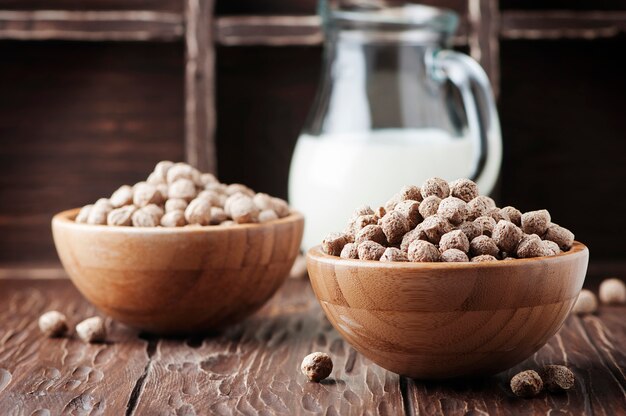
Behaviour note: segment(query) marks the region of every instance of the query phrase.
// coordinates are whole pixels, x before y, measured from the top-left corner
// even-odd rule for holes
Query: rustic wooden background
[[[49,229],[49,220],[54,212],[87,203],[113,191],[119,184],[139,181],[158,159],[185,159],[205,168],[216,167],[222,180],[244,182],[257,189],[285,197],[290,154],[315,92],[320,66],[322,36],[315,12],[316,0],[158,0],[123,1],[119,0],[0,0],[0,274],[46,276],[60,272]],[[614,0],[568,2],[563,0],[444,0],[426,2],[455,9],[463,18],[455,46],[473,55],[490,74],[498,96],[505,146],[500,195],[502,204],[514,204],[523,209],[548,207],[561,224],[571,227],[592,250],[591,275],[626,274],[626,259],[616,237],[626,233],[626,196],[621,186],[626,180],[625,100],[626,80],[620,58],[626,45],[626,1]]]

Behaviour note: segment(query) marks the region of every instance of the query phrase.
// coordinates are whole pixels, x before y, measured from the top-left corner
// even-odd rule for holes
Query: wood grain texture
[[[49,10],[88,11],[134,10],[148,10],[158,12],[170,12],[182,14],[183,8],[183,4],[181,0],[135,0],[131,1],[123,0],[90,0],[88,1],[80,0],[0,0],[0,9],[5,10]]]
[[[584,281],[589,254],[585,246],[577,242],[570,251],[557,256],[480,264],[466,263],[452,264],[440,263],[389,263],[343,259],[322,253],[318,245],[307,252],[308,271],[314,291],[333,326],[361,353],[388,370],[416,378],[445,378],[479,374],[492,374],[508,368],[529,357],[557,332],[575,301]]]
[[[261,224],[243,224],[230,227],[215,226],[166,228],[160,227],[146,228],[98,226],[73,222],[78,210],[71,210],[56,215],[52,221],[53,236],[59,256],[67,272],[81,293],[104,312],[115,319],[147,331],[169,334],[208,330],[239,322],[260,308],[276,291],[285,280],[299,252],[304,224],[303,216],[294,212],[287,217]]]

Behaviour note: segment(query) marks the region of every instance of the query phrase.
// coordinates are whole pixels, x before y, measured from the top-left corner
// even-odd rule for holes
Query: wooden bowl
[[[151,332],[171,334],[218,329],[242,320],[258,309],[272,296],[285,280],[298,254],[303,232],[304,218],[298,213],[265,224],[250,224],[228,227],[212,226],[208,227],[150,228],[120,227],[80,224],[73,221],[79,209],[58,213],[52,220],[53,236],[58,253],[65,269],[80,292],[97,307],[118,321]]]
[[[571,250],[558,256],[482,263],[391,263],[344,259],[324,254],[318,246],[309,250],[307,257],[307,266],[313,289],[330,322],[355,349],[385,369],[414,378],[430,379],[493,374],[512,367],[530,356],[558,331],[576,300],[585,278],[589,254],[586,246],[576,242]]]

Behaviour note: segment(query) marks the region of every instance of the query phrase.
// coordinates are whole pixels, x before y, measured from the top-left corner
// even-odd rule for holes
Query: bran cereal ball
[[[536,234],[540,236],[545,234],[550,224],[551,219],[550,215],[548,211],[544,209],[545,210],[540,210],[527,212],[522,215],[521,222],[521,227],[525,234]]]
[[[227,198],[217,192],[213,191],[203,190],[196,195],[196,198],[200,198],[205,199],[213,206],[219,207],[223,207],[223,205],[226,199]]]
[[[192,180],[188,179],[181,178],[170,184],[168,191],[168,196],[171,198],[182,199],[188,201],[190,201],[195,198],[197,193],[195,184]]]
[[[435,195],[442,199],[448,197],[450,194],[450,189],[447,181],[437,177],[433,177],[425,181],[420,188],[422,197],[425,198],[431,195]]]
[[[460,250],[452,248],[453,249],[448,249],[442,252],[441,257],[442,262],[469,262],[469,259],[466,253]]]
[[[581,315],[594,313],[597,309],[598,304],[597,299],[594,293],[588,290],[584,289],[581,290],[577,299],[571,311],[573,313]]]
[[[340,256],[341,258],[350,259],[358,259],[358,252],[357,245],[354,243],[346,243],[341,251]]]
[[[38,321],[38,325],[41,331],[45,336],[50,337],[56,337],[64,335],[68,329],[66,316],[63,313],[53,310],[45,313],[41,315]]]
[[[177,211],[171,211],[162,216],[160,222],[161,226],[166,227],[181,227],[187,224],[184,213],[184,212],[179,210]]]
[[[556,393],[564,392],[574,387],[575,379],[573,372],[566,367],[561,365],[545,365],[540,373],[544,386],[549,392]]]
[[[453,227],[451,225],[446,219],[441,217],[438,215],[434,215],[427,218],[420,224],[422,229],[426,235],[429,241],[434,244],[439,244],[441,237],[448,232],[452,230]]]
[[[415,228],[404,235],[401,243],[400,248],[404,253],[408,252],[408,248],[411,243],[416,240],[422,240],[427,241],[428,239],[421,226],[419,223]]]
[[[154,204],[150,204],[143,208],[158,220],[164,215],[164,209],[159,206]]]
[[[271,221],[278,219],[278,216],[273,209],[266,209],[268,210],[264,210],[259,213],[259,223],[263,223]]]
[[[238,183],[234,183],[227,186],[226,189],[225,193],[230,196],[233,195],[238,194],[242,194],[250,198],[254,198],[255,192],[250,188],[245,185]]]
[[[291,212],[288,203],[284,200],[280,198],[276,197],[272,197],[273,210],[275,211],[279,218],[283,218],[289,216]]]
[[[103,319],[99,317],[92,317],[82,321],[75,326],[76,333],[81,340],[88,343],[96,343],[105,341],[107,333],[105,323]]]
[[[357,235],[360,230],[369,225],[378,225],[378,218],[374,215],[369,214],[367,215],[361,215],[353,219],[349,224],[346,233],[354,237]]]
[[[482,235],[482,226],[480,226],[474,222],[466,221],[459,225],[458,228],[460,230],[466,235],[469,241],[473,240],[476,236]]]
[[[374,241],[368,240],[358,244],[357,250],[358,254],[358,258],[362,260],[379,260],[384,253],[385,247]]]
[[[473,239],[470,243],[470,253],[472,257],[484,255],[490,255],[495,257],[499,254],[499,249],[494,240],[486,235],[482,235]]]
[[[183,211],[187,208],[188,204],[184,199],[180,199],[172,198],[173,199],[168,199],[165,203],[165,211],[166,213],[174,211]]]
[[[556,255],[560,254],[561,251],[558,245],[552,241],[547,240],[543,240],[542,242],[546,251],[547,255]]]
[[[167,169],[166,175],[166,182],[169,184],[175,183],[174,182],[179,179],[185,179],[194,180],[194,168],[186,163],[179,162],[174,164]]]
[[[615,278],[611,278],[603,281],[599,288],[599,297],[603,304],[622,304],[626,303],[626,285],[619,279]]]
[[[507,212],[503,212],[500,208],[495,207],[488,210],[486,215],[492,217],[496,222],[497,223],[502,220],[509,221],[510,221],[510,219],[506,213]]]
[[[439,251],[435,245],[427,241],[419,240],[415,240],[409,245],[408,252],[408,259],[413,262],[439,262],[441,259],[441,255]]]
[[[397,212],[407,219],[410,229],[414,228],[422,221],[422,217],[419,210],[420,203],[416,201],[412,200],[407,200],[398,203],[393,211]],[[381,207],[383,210],[385,209]],[[385,215],[383,212],[383,216]]]
[[[394,247],[386,248],[383,254],[380,259],[380,261],[387,262],[408,262],[408,257],[406,253],[399,249]]]
[[[324,253],[334,256],[339,256],[343,248],[348,242],[348,240],[345,234],[336,232],[332,232],[326,236],[322,242],[322,249]]]
[[[375,212],[371,208],[369,205],[363,205],[359,207],[353,212],[353,213],[352,217],[355,218],[364,215],[375,215]]]
[[[318,382],[328,377],[331,373],[333,368],[333,364],[332,360],[328,354],[320,352],[315,352],[306,356],[301,363],[301,370],[303,374],[307,376],[308,380],[314,382]]]
[[[374,215],[379,219],[383,217],[387,212],[385,208],[381,206],[382,207],[378,207],[375,211],[374,209],[375,214]],[[414,203],[417,201],[401,201],[403,202],[407,202]]]
[[[355,243],[360,244],[366,241],[373,241],[379,243],[377,244],[385,245],[387,242],[385,234],[381,226],[372,224],[364,227],[356,234],[355,239]]]
[[[238,196],[231,200],[232,196],[228,199],[230,200],[229,209],[225,210],[235,222],[240,224],[257,222],[260,211],[259,210],[254,203],[251,197],[241,194],[236,194]]]
[[[476,256],[471,259],[471,262],[486,262],[497,261],[497,258],[491,255],[485,254],[487,255],[482,255]]]
[[[133,196],[133,204],[140,208],[150,204],[159,204],[163,203],[163,195],[159,191],[156,186],[148,183],[140,183],[135,186]]]
[[[111,196],[109,200],[113,208],[118,208],[124,206],[129,205],[133,203],[133,188],[128,185],[123,185],[114,192]]]
[[[399,194],[395,194],[385,203],[384,207],[386,212],[388,212],[394,210],[396,206],[400,202],[400,196]]]
[[[442,217],[448,220],[452,224],[457,225],[462,223],[466,219],[468,211],[467,208],[467,204],[462,200],[458,198],[454,197],[449,197],[442,199],[438,207],[437,214]]]
[[[431,216],[437,214],[438,209],[442,199],[435,195],[431,195],[423,199],[418,208],[420,214],[424,219]]]
[[[160,224],[160,217],[158,217],[149,209],[145,209],[148,207],[144,207],[136,210],[132,215],[131,219],[133,227],[154,227]]]
[[[87,223],[88,218],[90,212],[94,205],[93,204],[89,204],[82,207],[76,217],[75,220],[76,223]]]
[[[228,220],[228,216],[223,208],[219,207],[212,206],[210,210],[210,219],[211,217],[210,224],[214,225],[223,223],[224,221]]]
[[[423,198],[419,187],[412,185],[407,185],[400,190],[398,194],[399,198],[399,202],[410,200],[420,202]]]
[[[218,183],[210,183],[206,185],[205,185],[204,189],[207,190],[216,192],[220,194],[226,195],[226,190],[227,186],[226,184]]]
[[[454,230],[445,234],[441,237],[439,245],[440,251],[444,252],[452,249],[456,249],[461,251],[466,254],[469,250],[470,243],[466,235],[460,230]]]
[[[216,175],[214,175],[210,173],[202,173],[200,176],[200,182],[203,188],[204,187],[208,185],[208,184],[219,183],[219,182],[215,176]]]
[[[253,196],[253,201],[256,207],[261,211],[269,209],[273,209],[273,205],[272,198],[271,196],[265,193],[258,193]]]
[[[552,223],[548,227],[543,239],[551,241],[555,243],[563,250],[568,250],[572,247],[574,240],[574,234],[567,229],[556,224]]]
[[[154,174],[159,178],[159,182],[162,183],[166,182],[167,178],[167,172],[173,165],[174,167],[174,163],[170,161],[161,161],[156,164],[156,165],[153,171]]]
[[[517,396],[525,398],[533,397],[539,394],[543,388],[543,383],[541,378],[537,372],[532,370],[527,370],[517,374],[510,380],[510,386],[513,393]]]
[[[546,256],[550,254],[547,250],[542,241],[535,233],[531,235],[525,235],[520,242],[517,249],[517,258],[530,258],[537,257]]]
[[[86,223],[94,225],[105,225],[107,221],[108,213],[114,208],[107,198],[99,198],[89,211]]]
[[[467,203],[476,198],[479,194],[478,187],[476,183],[468,179],[462,178],[464,179],[458,179],[454,181],[449,183],[450,195],[460,199]]]
[[[127,205],[113,210],[108,213],[107,218],[107,225],[116,226],[128,226],[132,225],[132,215],[137,208],[133,205]]]
[[[490,236],[492,235],[493,230],[497,224],[494,218],[488,216],[480,216],[473,221],[478,226],[479,226],[483,235]]]
[[[389,244],[393,244],[400,243],[403,237],[410,229],[408,220],[397,211],[392,211],[385,215],[379,222]]]
[[[509,220],[517,226],[520,227],[521,225],[521,219],[522,213],[517,209],[511,206],[506,206],[500,210],[502,214],[506,214],[509,218]]]
[[[487,211],[492,208],[496,207],[495,201],[491,197],[480,195],[468,202],[468,220],[473,220],[481,216],[486,215]]]
[[[209,225],[211,221],[211,206],[210,202],[205,199],[200,198],[196,198],[191,201],[183,213],[188,224]]]
[[[500,220],[493,229],[492,234],[492,238],[500,250],[507,252],[514,252],[523,236],[523,233],[521,229],[511,222],[506,220]]]

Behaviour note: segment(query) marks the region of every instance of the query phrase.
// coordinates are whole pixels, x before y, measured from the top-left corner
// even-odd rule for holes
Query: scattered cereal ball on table
[[[385,248],[384,246],[374,241],[368,240],[369,241],[364,241],[358,244],[357,250],[359,259],[364,260],[379,260],[382,256],[384,254]]]
[[[584,289],[581,290],[575,303],[572,309],[572,313],[579,314],[589,314],[594,313],[597,309],[597,299],[594,293],[588,290]]]
[[[477,237],[470,242],[470,252],[473,257],[478,256],[485,255],[489,255],[495,257],[498,255],[499,251],[498,247],[493,239],[484,235],[482,235]]]
[[[492,232],[492,238],[500,250],[507,252],[515,252],[519,243],[523,236],[522,230],[513,223],[506,220],[502,220],[497,223]]]
[[[540,375],[542,379],[545,388],[550,392],[557,393],[566,391],[572,388],[575,382],[575,377],[572,371],[567,367],[560,365],[547,365],[543,367]]]
[[[318,382],[326,378],[331,374],[333,367],[333,363],[331,358],[328,354],[321,352],[315,352],[306,356],[301,363],[301,370],[303,374],[307,376],[308,380],[314,382]]]
[[[469,240],[465,234],[460,230],[453,230],[443,235],[440,240],[439,247],[440,251],[444,252],[451,249],[456,249],[466,253],[469,251],[470,244]]]
[[[399,249],[394,247],[386,248],[383,254],[380,259],[380,261],[387,262],[408,262],[408,257],[406,253]]]
[[[133,203],[133,188],[128,185],[123,185],[114,192],[111,196],[109,200],[111,204],[114,208],[118,208],[124,206],[129,205]]]
[[[492,208],[496,207],[495,201],[491,198],[486,196],[480,195],[468,202],[467,208],[468,210],[468,220],[473,220],[479,217],[486,215],[488,211]]]
[[[355,243],[360,244],[366,241],[373,241],[379,243],[377,244],[386,245],[387,243],[386,236],[381,226],[372,224],[364,227],[356,234],[355,239]]]
[[[136,211],[136,207],[132,205],[127,205],[110,211],[107,217],[107,225],[116,226],[128,226],[132,225],[132,214]]]
[[[184,212],[179,210],[177,211],[171,211],[162,216],[160,222],[161,226],[166,227],[181,227],[187,224],[184,213]]]
[[[517,374],[510,380],[510,386],[513,393],[517,396],[525,398],[533,397],[539,394],[543,388],[543,381],[537,372],[533,370],[527,370]]]
[[[441,255],[439,251],[435,245],[427,241],[419,240],[415,240],[409,245],[408,252],[408,259],[413,262],[437,262],[441,260]]]
[[[353,243],[346,243],[341,251],[340,256],[341,258],[350,259],[358,259],[358,251],[357,244]]]
[[[442,199],[448,197],[450,193],[450,189],[447,181],[437,177],[428,179],[424,182],[420,188],[421,194],[423,198],[425,198],[431,195],[434,195]]]
[[[535,233],[531,235],[524,235],[519,243],[516,253],[518,258],[529,258],[545,256],[550,254],[547,249],[543,242]]]
[[[536,234],[540,236],[545,234],[551,221],[551,217],[548,211],[544,209],[545,210],[540,210],[527,212],[522,215],[521,222],[521,227],[525,234]]]
[[[381,228],[389,244],[401,243],[403,237],[410,229],[409,223],[407,219],[397,211],[393,211],[386,214],[379,222]]]
[[[437,214],[438,209],[442,199],[435,195],[431,195],[423,199],[419,206],[418,210],[422,218],[426,218]]]
[[[420,224],[422,229],[426,235],[429,241],[434,244],[438,244],[442,236],[448,232],[452,230],[452,226],[446,219],[441,217],[438,215],[434,215],[427,218]]]
[[[491,236],[494,228],[497,224],[495,220],[490,216],[481,216],[475,219],[474,218],[474,222],[480,229],[482,234],[487,236]]]
[[[80,339],[85,342],[92,343],[101,342],[106,339],[106,327],[103,319],[99,317],[93,317],[84,320],[76,325],[76,332]]]
[[[65,315],[60,312],[53,310],[54,311],[49,311],[41,315],[38,321],[38,325],[41,332],[45,335],[49,337],[57,337],[62,335],[66,333],[68,329],[67,322]]]
[[[471,262],[487,262],[496,261],[498,260],[495,256],[486,254],[487,255],[481,255],[473,257],[472,256]]]
[[[501,212],[505,213],[509,218],[509,220],[517,226],[520,227],[521,225],[521,219],[522,213],[517,209],[511,206],[507,206],[503,208],[502,207]]]
[[[467,203],[478,196],[479,196],[479,192],[478,187],[476,183],[468,179],[462,178],[449,183],[450,195],[460,199]]]
[[[553,223],[549,225],[545,233],[544,238],[546,240],[552,241],[558,245],[560,249],[564,250],[568,250],[572,247],[574,240],[574,235],[572,232],[565,228]]]
[[[469,259],[466,253],[460,250],[452,248],[446,250],[441,253],[441,261],[446,262],[468,262]]]
[[[458,198],[454,197],[449,197],[442,199],[438,207],[437,214],[438,215],[447,220],[452,224],[457,225],[462,223],[466,219],[468,211],[467,208],[467,204],[462,200]]]
[[[400,214],[407,219],[410,229],[414,229],[423,219],[419,211],[420,203],[416,201],[412,200],[408,200],[398,203],[395,208],[394,211]],[[378,218],[383,218],[387,213],[379,212],[379,213],[383,215]],[[383,210],[385,209],[381,207]]]
[[[324,253],[335,256],[339,256],[343,248],[348,242],[348,240],[345,234],[337,232],[332,232],[326,236],[322,242],[322,249]]]
[[[626,285],[620,279],[614,278],[604,280],[600,285],[599,290],[599,297],[602,303],[607,304],[622,304],[626,303]]]

